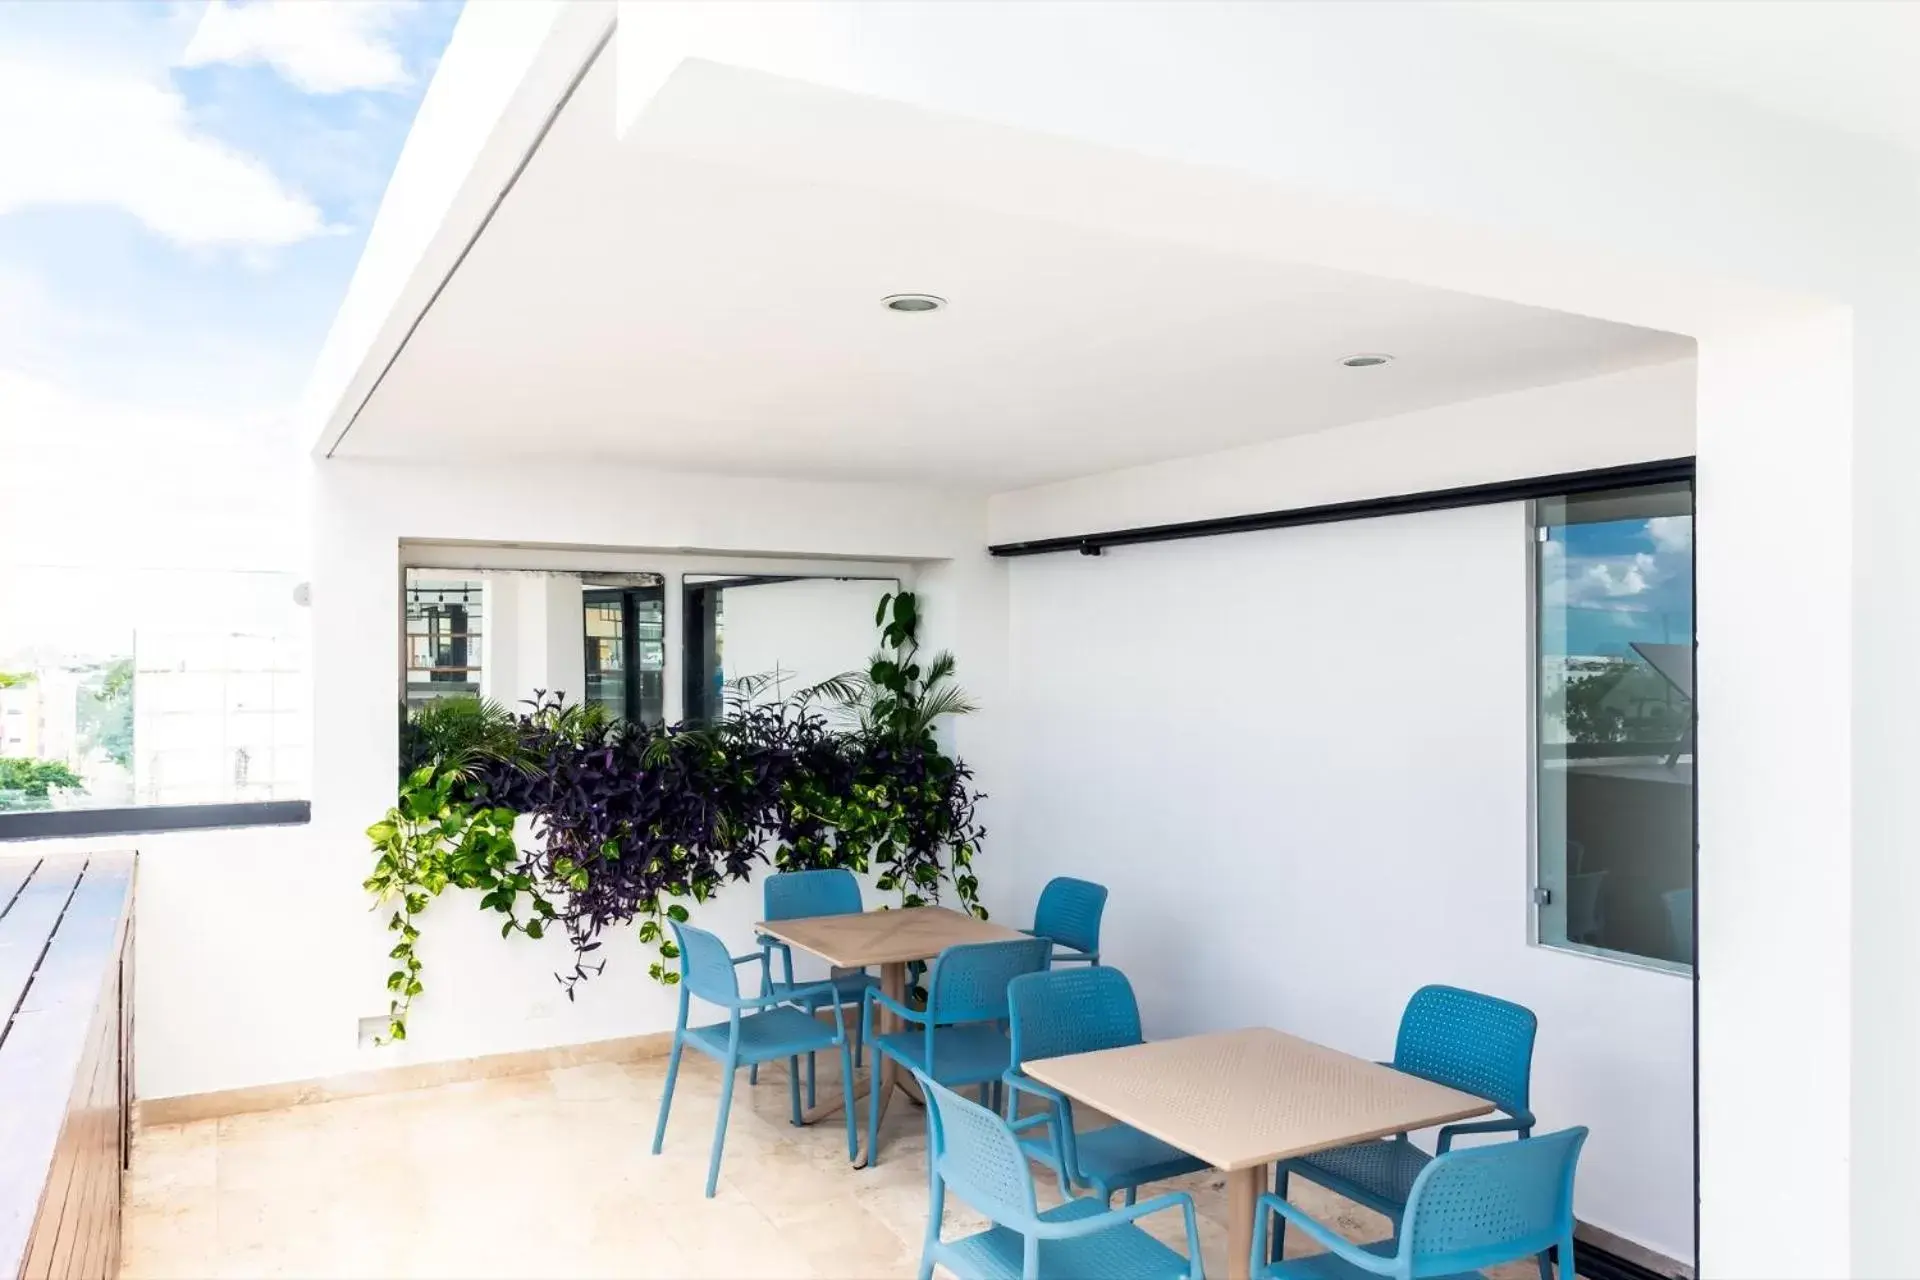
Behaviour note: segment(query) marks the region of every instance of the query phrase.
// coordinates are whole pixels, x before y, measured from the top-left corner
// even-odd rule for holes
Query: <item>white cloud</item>
[[[1650,589],[1659,579],[1657,562],[1654,556],[1643,552],[1627,558],[1588,561],[1572,581],[1570,594],[1572,599],[1617,598],[1638,595]]]
[[[1650,518],[1647,522],[1647,532],[1659,552],[1676,552],[1688,550],[1692,544],[1692,518],[1688,516],[1662,516]]]
[[[270,247],[301,241],[327,230],[318,206],[282,185],[261,162],[194,130],[183,99],[171,89],[133,75],[80,71],[42,62],[0,59],[0,215],[35,205],[98,205],[122,208],[160,234],[184,246],[236,245]]]
[[[316,0],[260,0],[246,5],[210,0],[180,63],[189,67],[223,63],[268,65],[295,86],[311,93],[401,89],[411,83],[404,59],[391,36],[394,19],[409,5],[363,0],[351,3]]]

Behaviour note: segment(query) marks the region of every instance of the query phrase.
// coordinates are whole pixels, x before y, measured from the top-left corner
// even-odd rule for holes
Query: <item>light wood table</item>
[[[949,946],[1024,938],[1019,931],[936,905],[841,915],[758,922],[754,927],[761,933],[818,956],[837,969],[858,970],[879,966],[881,992],[904,1003],[908,963],[931,960]],[[911,1084],[892,1059],[875,1058],[869,1045],[870,1074],[876,1071],[882,1119],[896,1089],[909,1089]],[[829,1100],[809,1110],[804,1117],[809,1123],[830,1116],[843,1107],[843,1100]],[[878,1011],[879,1033],[901,1030],[903,1021],[883,1008]],[[872,1154],[863,1150],[855,1164],[864,1168]]]
[[[1277,1161],[1356,1142],[1487,1114],[1495,1108],[1485,1100],[1270,1029],[1258,1028],[1195,1036],[1023,1063],[1027,1075],[1203,1160],[1227,1174],[1230,1280],[1247,1280],[1257,1198],[1270,1184],[1269,1167]]]

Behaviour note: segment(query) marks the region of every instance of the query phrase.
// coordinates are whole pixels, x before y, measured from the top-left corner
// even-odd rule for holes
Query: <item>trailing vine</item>
[[[689,919],[689,908],[769,862],[782,869],[829,866],[877,872],[877,886],[909,907],[937,901],[950,883],[962,908],[984,918],[972,863],[983,836],[970,769],[941,750],[935,730],[940,719],[974,709],[954,683],[951,654],[921,659],[917,598],[901,591],[883,598],[876,619],[882,645],[864,673],[840,677],[784,697],[765,699],[769,676],[735,682],[726,715],[715,725],[658,726],[625,722],[541,692],[518,717],[472,698],[438,701],[402,717],[402,783],[397,804],[367,832],[377,857],[365,887],[392,910],[389,1039],[404,1039],[412,1000],[423,991],[417,918],[447,886],[481,891],[480,906],[503,914],[502,933],[540,938],[557,924],[573,946],[571,969],[557,976],[571,999],[578,983],[602,970],[602,935],[637,923],[638,940],[656,951],[648,973],[663,984],[679,980],[667,922]],[[515,844],[515,819],[530,816],[530,847]]]

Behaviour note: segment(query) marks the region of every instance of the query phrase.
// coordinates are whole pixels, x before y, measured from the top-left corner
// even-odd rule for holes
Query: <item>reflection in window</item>
[[[1537,606],[1536,867],[1539,937],[1545,943],[1682,966],[1693,960],[1694,743],[1693,522],[1691,486],[1682,483],[1539,501],[1535,507]]]
[[[600,580],[589,580],[583,586],[585,701],[605,708],[611,715],[640,723],[663,723],[665,714],[664,583],[657,575],[643,575],[642,586],[611,586]]]
[[[684,579],[682,601],[683,699],[687,720],[709,723],[725,715],[728,684],[747,678],[766,678],[762,698],[786,696],[830,678],[866,670],[876,642],[875,613],[882,596],[898,588],[896,580],[742,575],[689,575]]]
[[[413,707],[433,698],[454,695],[476,696],[481,692],[484,582],[478,577],[452,576],[429,570],[408,569],[405,583],[406,687],[408,704]]]
[[[308,795],[311,722],[307,614],[296,601],[296,579],[289,574],[212,570],[131,569],[78,572],[66,568],[0,565],[0,599],[21,605],[0,611],[0,813],[288,800]]]

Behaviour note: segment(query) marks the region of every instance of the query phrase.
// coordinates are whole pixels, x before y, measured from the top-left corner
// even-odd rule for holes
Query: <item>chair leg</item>
[[[737,1059],[729,1059],[723,1066],[724,1076],[705,1192],[707,1198],[713,1198],[716,1192],[718,1172],[720,1166],[738,1063]]]
[[[799,1057],[789,1057],[789,1070],[791,1122],[796,1128],[804,1123],[800,1094],[799,1077]],[[809,1068],[811,1068],[811,1055],[809,1055]],[[811,1090],[811,1078],[809,1078],[809,1090]]]
[[[840,1048],[843,1082],[844,1111],[848,1146],[848,1157],[850,1161],[857,1158],[857,1121],[854,1074],[848,1047],[843,1041]]]
[[[669,1066],[663,1090],[651,1153],[658,1155],[661,1151],[682,1052],[682,1041],[676,1033],[671,1048]]]
[[[1129,1186],[1124,1190],[1123,1204],[1126,1206],[1132,1206],[1136,1203],[1138,1190],[1137,1186]]]
[[[867,1168],[877,1166],[877,1134],[881,1101],[884,1090],[880,1077],[883,1065],[883,1055],[877,1048],[872,1068],[873,1078],[870,1084],[867,1130]]]
[[[1270,1240],[1269,1261],[1277,1264],[1283,1259],[1284,1241],[1287,1219],[1282,1215],[1274,1214]],[[1274,1195],[1285,1200],[1288,1190],[1289,1172],[1285,1164],[1280,1164],[1276,1170]]]
[[[992,1109],[992,1087],[990,1083],[982,1083],[977,1088],[977,1101],[983,1107]]]
[[[940,1238],[944,1209],[944,1184],[936,1172],[931,1178],[931,1191],[928,1223],[917,1280],[932,1280],[935,1252]],[[931,1165],[932,1155],[930,1150],[929,1159]]]
[[[856,1068],[863,1066],[864,1041],[859,1018],[857,1013],[849,1028],[848,1033],[852,1041],[852,1065]]]
[[[816,1053],[808,1053],[806,1063],[806,1105],[810,1109],[816,1105]]]

